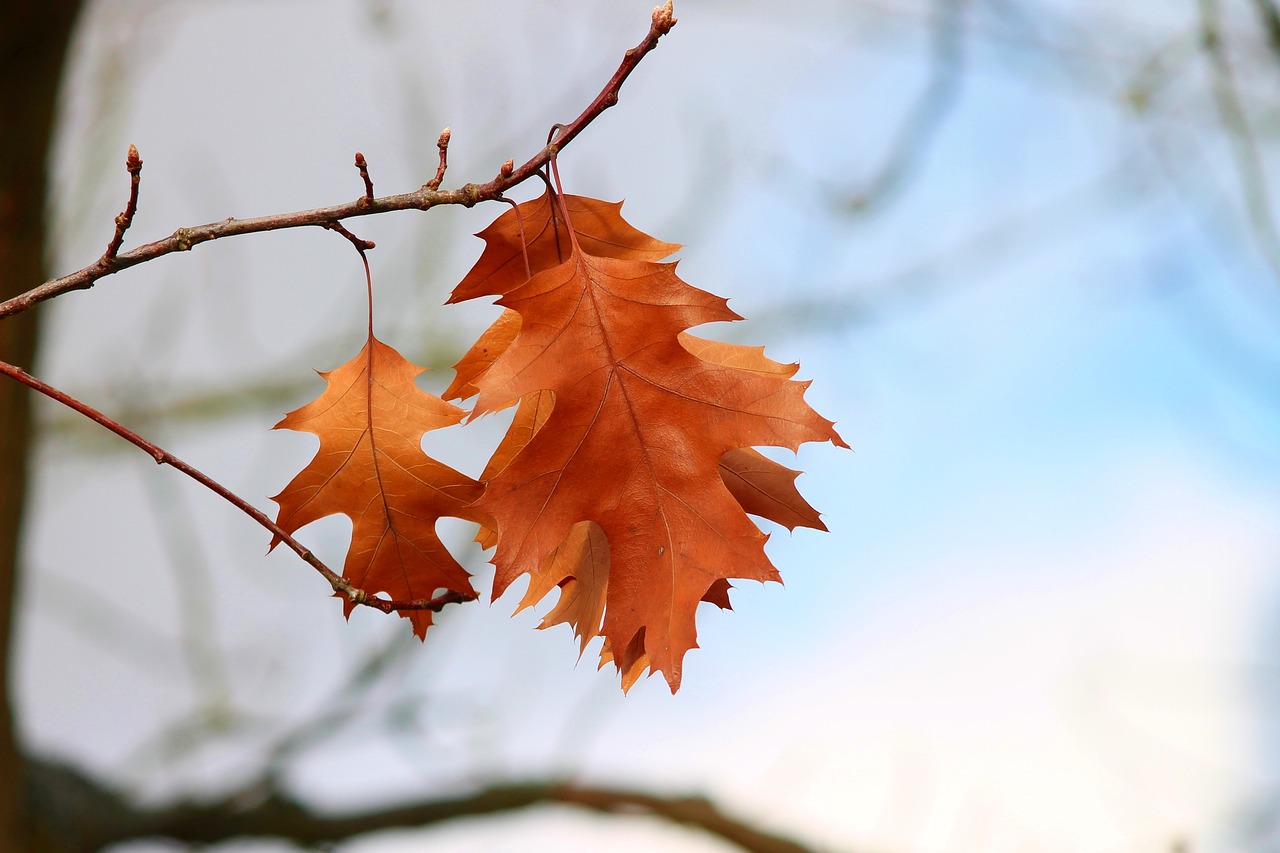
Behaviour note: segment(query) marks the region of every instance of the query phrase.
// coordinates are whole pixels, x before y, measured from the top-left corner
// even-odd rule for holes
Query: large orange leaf
[[[451,390],[461,395],[479,389],[475,415],[498,410],[524,398],[513,432],[486,471],[487,490],[477,505],[497,523],[495,597],[524,572],[532,576],[524,604],[558,587],[561,597],[545,621],[572,623],[583,645],[599,632],[606,637],[602,660],[616,663],[627,687],[647,668],[663,672],[673,692],[679,686],[684,652],[697,645],[693,613],[702,599],[727,607],[727,578],[778,580],[778,574],[763,552],[764,535],[747,519],[740,493],[794,493],[794,473],[756,454],[747,458],[728,479],[721,473],[724,455],[756,445],[797,446],[804,441],[843,441],[802,399],[807,384],[789,379],[796,367],[769,361],[758,349],[699,341],[682,332],[700,323],[739,319],[723,300],[683,283],[670,265],[652,262],[675,248],[645,236],[621,221],[615,205],[574,200],[592,212],[587,236],[569,232],[546,197],[505,215],[483,233],[487,251],[454,294],[455,300],[492,292],[521,319],[497,323]],[[756,502],[753,510],[787,524],[822,524],[797,493],[800,509],[787,497]],[[529,240],[527,280],[525,255],[512,231],[521,217]],[[578,229],[577,215],[570,206],[568,220]]]
[[[454,291],[451,303],[487,294],[500,295],[524,284],[531,274],[545,271],[562,262],[570,242],[568,231],[547,194],[505,212],[480,234],[487,244],[481,258]],[[792,530],[798,526],[827,530],[817,513],[793,486],[799,472],[776,463],[751,448],[730,449],[721,459],[720,472],[726,486],[748,513],[769,519]],[[660,260],[678,249],[679,245],[657,240],[627,224],[620,216],[621,205],[567,194],[565,200],[580,247],[587,253],[624,260]],[[476,383],[511,344],[520,329],[520,313],[507,308],[455,365],[455,378],[443,395],[446,400],[463,400],[479,393]],[[678,337],[682,346],[705,361],[788,378],[794,375],[799,365],[785,365],[764,357],[763,347],[750,347],[705,340],[682,331]],[[529,440],[551,410],[549,393],[525,404],[480,478],[485,481],[502,468]],[[487,549],[496,543],[496,532],[483,527],[476,539]],[[535,603],[541,596],[531,601],[527,593],[523,606]],[[558,620],[545,621],[541,627],[558,624]]]
[[[458,302],[484,295],[500,296],[525,283],[530,275],[562,263],[569,255],[572,242],[559,206],[549,193],[504,213],[478,235],[486,241],[486,247],[481,257],[452,293],[449,302]],[[623,220],[620,214],[621,202],[613,203],[567,194],[563,200],[571,219],[577,242],[583,252],[602,257],[651,261],[662,260],[679,249],[680,245],[660,241],[638,230]]]
[[[328,384],[320,398],[288,414],[276,427],[314,433],[321,441],[316,457],[274,499],[280,506],[277,523],[290,534],[312,521],[334,514],[345,514],[353,521],[352,539],[342,573],[347,580],[370,594],[385,593],[398,600],[434,598],[440,589],[476,596],[467,573],[445,549],[434,528],[441,516],[483,520],[471,505],[484,489],[480,483],[425,455],[421,448],[422,436],[428,431],[460,422],[465,412],[418,388],[413,381],[423,370],[371,335],[364,348],[353,360],[330,372],[320,374]],[[403,611],[412,622],[415,635],[423,637],[433,618],[429,610]],[[344,601],[348,615],[354,605]]]

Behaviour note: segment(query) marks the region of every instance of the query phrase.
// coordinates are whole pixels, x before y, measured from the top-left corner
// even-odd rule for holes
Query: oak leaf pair
[[[510,428],[477,482],[427,457],[419,447],[425,431],[460,422],[465,412],[415,387],[417,368],[372,336],[358,357],[328,374],[325,394],[276,425],[316,433],[322,441],[317,457],[274,499],[281,505],[278,522],[289,533],[320,517],[341,512],[351,517],[354,531],[343,574],[355,586],[401,599],[428,598],[446,589],[475,597],[467,574],[441,545],[433,527],[440,517],[452,516],[480,523],[479,543],[495,549],[495,599],[522,575],[530,575],[521,609],[558,590],[558,598],[540,625],[570,624],[582,647],[602,635],[601,665],[613,661],[627,690],[646,670],[663,673],[673,693],[679,687],[684,653],[696,646],[695,611],[702,600],[728,609],[729,579],[780,580],[762,547],[767,538],[747,516],[748,512],[786,526],[825,529],[817,513],[794,489],[795,472],[751,449],[763,445],[796,448],[805,441],[845,442],[802,398],[808,383],[791,380],[798,367],[772,361],[758,348],[702,340],[685,331],[703,323],[742,319],[721,299],[679,280],[673,263],[660,262],[680,247],[656,240],[624,222],[615,203],[549,193],[506,212],[482,232],[486,249],[448,301],[495,295],[505,311],[459,362],[445,399],[476,398],[471,417],[519,405]],[[406,611],[420,637],[431,623],[430,611]]]

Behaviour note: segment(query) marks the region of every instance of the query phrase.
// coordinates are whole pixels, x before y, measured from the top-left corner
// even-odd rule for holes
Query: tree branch
[[[241,837],[278,838],[304,845],[332,843],[386,829],[423,828],[462,818],[482,817],[544,805],[566,805],[608,814],[626,814],[649,817],[698,829],[753,853],[806,853],[808,848],[788,838],[769,833],[724,812],[710,800],[696,796],[662,796],[641,791],[552,781],[496,785],[459,797],[426,801],[405,806],[345,815],[325,815],[275,793],[247,808],[239,796],[208,805],[183,804],[138,815],[141,825],[119,838],[166,837],[189,843],[215,843]]]
[[[335,593],[358,605],[368,606],[386,613],[414,610],[429,610],[438,612],[449,604],[472,600],[476,597],[451,590],[435,598],[406,601],[379,598],[352,584],[328,567],[308,549],[258,509],[207,475],[101,412],[53,387],[13,365],[0,361],[0,374],[7,375],[52,399],[80,413],[146,452],[159,464],[167,464],[209,489],[239,509],[284,542],[328,581]]]
[[[211,803],[182,803],[160,808],[139,808],[115,791],[70,766],[33,759],[29,798],[37,810],[60,817],[56,826],[58,849],[70,853],[93,853],[117,842],[150,838],[169,838],[185,844],[214,844],[238,838],[280,838],[303,846],[333,843],[374,832],[393,829],[423,829],[457,819],[483,817],[547,805],[565,805],[608,814],[627,814],[653,818],[698,829],[751,853],[807,853],[811,848],[791,839],[754,827],[748,820],[727,814],[707,798],[696,796],[664,796],[631,789],[589,786],[570,782],[544,781],[493,785],[463,796],[423,801],[402,806],[342,815],[320,813],[270,789],[248,788]]]
[[[303,211],[244,219],[231,218],[199,226],[180,228],[169,236],[120,254],[107,253],[93,264],[75,272],[48,281],[24,293],[0,303],[0,318],[20,313],[44,301],[72,291],[88,289],[104,277],[175,252],[187,251],[202,243],[233,236],[309,226],[329,227],[347,218],[405,210],[425,210],[442,205],[473,206],[480,202],[502,199],[503,193],[533,176],[604,111],[618,102],[620,87],[643,58],[676,23],[670,1],[654,10],[649,32],[637,46],[627,51],[617,70],[599,94],[576,119],[561,128],[554,138],[524,164],[512,170],[506,163],[495,178],[483,184],[469,183],[458,189],[440,190],[435,180],[414,191],[378,198],[362,196],[355,201]],[[440,180],[443,176],[447,141],[442,137]],[[132,168],[135,192],[137,177]]]

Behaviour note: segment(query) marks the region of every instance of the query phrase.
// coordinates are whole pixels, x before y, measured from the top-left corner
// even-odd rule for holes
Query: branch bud
[[[667,0],[665,5],[654,8],[652,15],[653,28],[663,34],[667,33],[678,22],[673,16],[673,5],[672,0]]]

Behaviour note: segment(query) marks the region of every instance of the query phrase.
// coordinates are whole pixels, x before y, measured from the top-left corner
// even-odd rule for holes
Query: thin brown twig
[[[357,587],[329,568],[308,549],[258,509],[216,481],[154,443],[144,438],[98,410],[10,364],[0,361],[0,374],[5,374],[52,399],[78,412],[146,452],[159,464],[167,464],[214,492],[253,519],[287,545],[326,579],[337,594],[355,604],[372,607],[386,613],[413,610],[430,610],[438,612],[449,604],[473,600],[475,596],[452,591],[431,599],[404,601],[380,598]]]
[[[441,133],[438,139],[437,144],[439,155],[439,160],[437,170],[434,177],[426,184],[427,188],[433,191],[438,190],[444,178],[447,167],[447,162],[448,148],[451,137],[451,128],[446,127]]]
[[[130,144],[126,160],[126,168],[130,175],[130,194],[125,209],[115,217],[115,230],[104,254],[98,261],[98,265],[109,266],[113,264],[118,255],[125,233],[131,225],[137,210],[140,185],[140,174],[143,162],[135,145]]]
[[[365,157],[361,152],[356,151],[354,162],[364,183],[365,191],[364,199],[366,203],[374,201],[375,196],[373,183],[369,174]]]
[[[101,278],[175,252],[188,251],[202,243],[233,236],[309,226],[320,226],[354,217],[404,210],[427,210],[436,206],[456,204],[471,207],[481,202],[500,199],[504,192],[524,182],[545,166],[551,156],[566,146],[604,111],[618,102],[620,88],[638,64],[676,24],[670,1],[654,10],[649,31],[640,43],[626,52],[618,68],[602,90],[578,117],[563,127],[552,142],[510,173],[503,169],[497,177],[483,184],[470,183],[453,190],[432,189],[429,184],[415,191],[370,200],[363,196],[356,201],[303,211],[242,219],[228,218],[218,222],[179,229],[169,236],[118,255],[108,264],[96,263],[77,271],[48,281],[0,304],[0,318],[23,312],[44,301],[72,291],[89,289]]]

